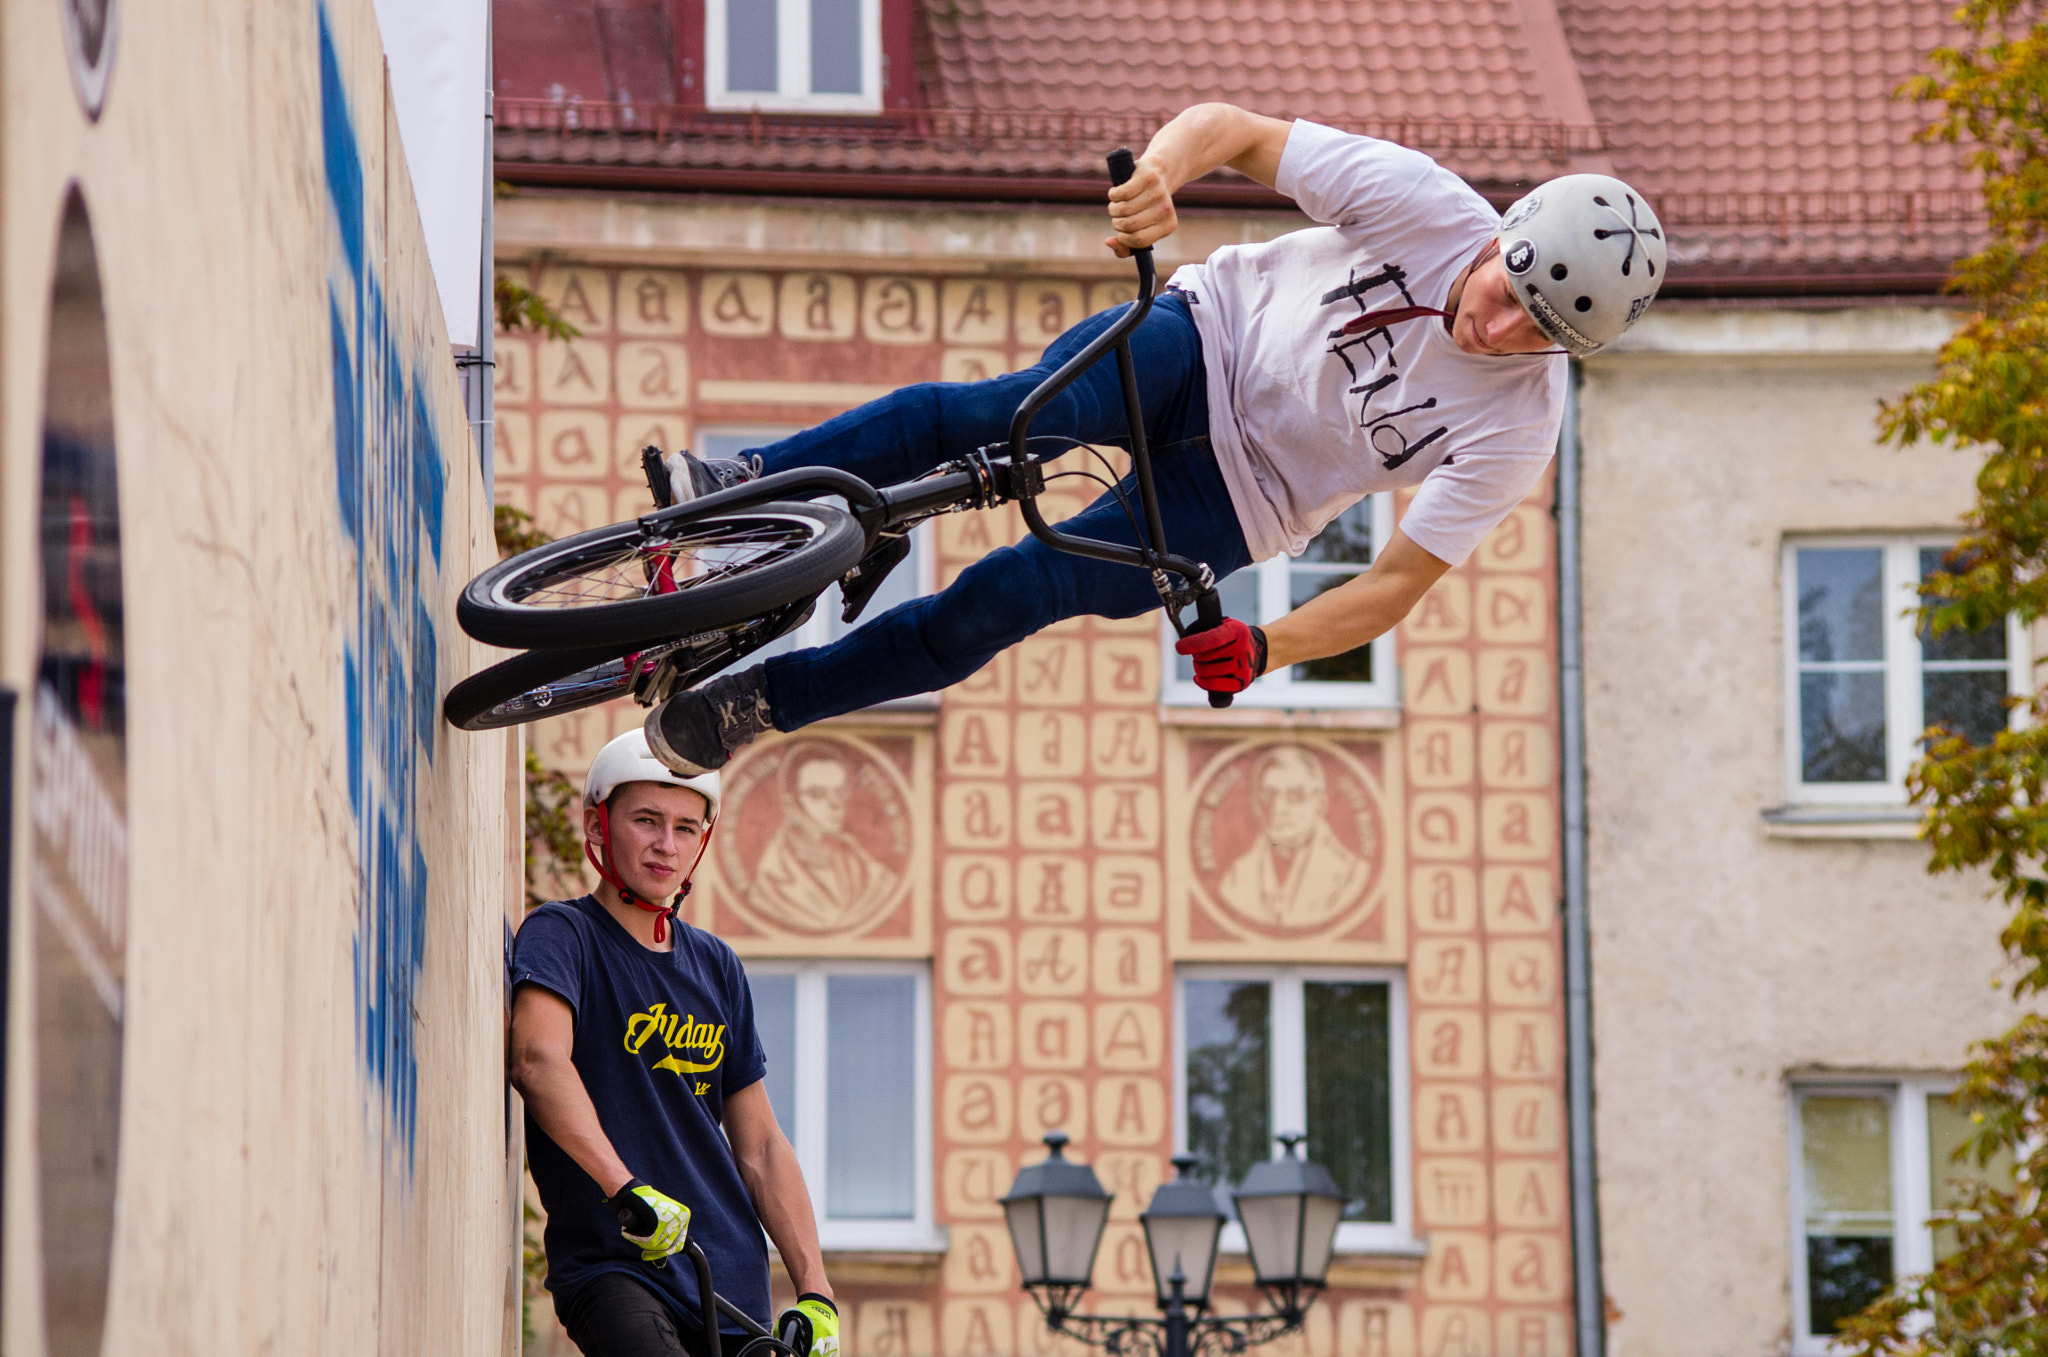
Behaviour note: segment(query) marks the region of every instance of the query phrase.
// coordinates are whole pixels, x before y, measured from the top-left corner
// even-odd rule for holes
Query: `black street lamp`
[[[1180,1298],[1197,1312],[1207,1305],[1224,1217],[1216,1207],[1212,1189],[1191,1176],[1199,1161],[1193,1155],[1174,1156],[1177,1178],[1157,1188],[1149,1206],[1139,1218],[1145,1232],[1149,1259],[1155,1279],[1158,1305],[1165,1310],[1172,1302],[1171,1279],[1180,1278]]]
[[[1247,1173],[1243,1184],[1233,1195],[1245,1233],[1256,1281],[1280,1313],[1299,1315],[1324,1286],[1345,1199],[1326,1167],[1298,1158],[1298,1148],[1305,1138],[1297,1133],[1277,1137],[1287,1152],[1280,1158],[1256,1164]]]
[[[1087,1287],[1111,1199],[1089,1168],[1064,1158],[1065,1134],[1047,1134],[1048,1159],[1022,1169],[1003,1203],[1023,1282],[1043,1311],[1049,1329],[1103,1348],[1113,1356],[1194,1357],[1206,1352],[1235,1354],[1298,1329],[1325,1281],[1344,1200],[1326,1168],[1297,1158],[1298,1134],[1280,1137],[1288,1152],[1282,1158],[1253,1166],[1234,1198],[1252,1256],[1254,1278],[1273,1306],[1271,1312],[1231,1316],[1206,1314],[1223,1219],[1209,1187],[1193,1179],[1194,1157],[1176,1156],[1177,1179],[1159,1187],[1141,1218],[1161,1317],[1096,1316],[1076,1313],[1073,1307]]]
[[[1042,1296],[1048,1313],[1066,1313],[1087,1287],[1113,1195],[1103,1190],[1091,1167],[1066,1160],[1063,1151],[1069,1137],[1055,1130],[1043,1138],[1049,1152],[1047,1160],[1021,1169],[1008,1195],[1000,1199],[1025,1287]]]

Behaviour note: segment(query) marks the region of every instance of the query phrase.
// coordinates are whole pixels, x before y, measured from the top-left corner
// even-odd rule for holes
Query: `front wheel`
[[[481,573],[467,586],[458,604],[458,623],[476,640],[507,648],[564,650],[630,646],[725,627],[816,594],[859,562],[866,548],[865,534],[849,514],[835,507],[795,502],[774,502],[659,525],[650,533],[637,520],[587,531],[517,554]]]

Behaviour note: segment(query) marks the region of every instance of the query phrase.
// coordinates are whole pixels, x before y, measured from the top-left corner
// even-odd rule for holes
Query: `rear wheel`
[[[808,597],[750,619],[617,656],[612,649],[536,650],[499,662],[456,684],[443,701],[444,716],[454,727],[471,731],[498,729],[583,709],[629,695],[650,704],[656,694],[690,687],[758,651],[801,624],[812,612]]]
[[[444,715],[452,725],[470,732],[497,729],[582,709],[629,694],[633,677],[624,659],[597,651],[533,651],[493,665],[453,686],[444,700]]]
[[[781,501],[707,515],[701,519],[661,523],[652,534],[630,521],[570,536],[513,556],[483,572],[467,586],[458,604],[458,621],[469,635],[488,644],[518,648],[625,648],[724,627],[814,595],[858,563],[865,550],[865,535],[849,514],[832,506]]]

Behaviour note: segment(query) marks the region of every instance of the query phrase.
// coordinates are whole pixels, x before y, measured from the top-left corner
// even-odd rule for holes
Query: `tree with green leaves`
[[[1999,625],[2009,614],[2030,625],[2048,611],[2048,6],[2041,0],[1969,0],[1955,13],[1963,39],[1932,54],[1933,72],[1902,87],[1901,95],[1935,104],[1939,116],[1924,136],[1966,148],[1967,161],[1981,176],[1989,230],[1985,247],[1956,265],[1950,288],[1971,300],[1973,313],[1941,351],[1936,375],[1880,411],[1884,437],[1903,445],[1923,439],[1985,450],[1975,500],[1956,551],[1921,586],[1920,624],[1926,634]],[[2030,1011],[2004,1035],[1975,1046],[1954,1099],[1973,1127],[1956,1158],[1955,1210],[1938,1217],[1950,1242],[1928,1275],[1905,1278],[1845,1325],[1840,1339],[1863,1357],[2003,1357],[2048,1351],[2048,1019]],[[2023,719],[1984,746],[1937,728],[1909,776],[1909,791],[1925,812],[1933,872],[1984,871],[2012,912],[2000,939],[2016,970],[2012,993],[2022,1003],[2048,993],[2048,691],[2038,686],[2021,703]]]

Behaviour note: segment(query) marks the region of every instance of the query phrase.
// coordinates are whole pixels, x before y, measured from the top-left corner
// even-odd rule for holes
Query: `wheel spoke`
[[[785,557],[802,547],[812,535],[811,525],[802,521],[760,519],[721,522],[681,537],[638,541],[628,548],[567,560],[552,572],[532,578],[514,600],[523,607],[542,609],[573,609],[640,599],[659,593],[680,592]]]

